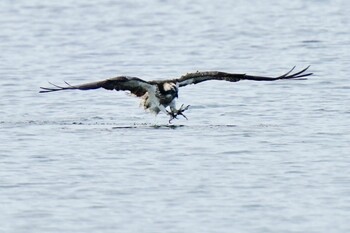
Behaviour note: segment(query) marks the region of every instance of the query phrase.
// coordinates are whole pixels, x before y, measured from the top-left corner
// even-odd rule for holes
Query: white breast
[[[160,104],[158,97],[157,99],[155,92],[156,94],[156,89],[154,86],[154,89],[150,90],[144,95],[141,97],[141,101],[140,105],[146,110],[150,110],[149,111],[154,113],[157,114],[160,112],[160,108],[159,110]]]

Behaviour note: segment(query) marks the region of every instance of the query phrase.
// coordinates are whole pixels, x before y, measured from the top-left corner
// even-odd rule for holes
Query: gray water
[[[101,0],[95,2],[70,0],[53,1],[31,0],[22,1],[2,0],[0,6],[0,233],[36,232],[262,232],[350,232],[350,78],[350,2],[345,0],[275,1],[166,1],[162,0],[142,1],[123,1]],[[230,72],[277,76],[287,71],[295,64],[299,70],[311,64],[310,71],[316,74],[304,81],[250,82],[227,83],[216,81],[181,88],[178,103],[192,105],[186,113],[189,120],[179,119],[168,126],[168,117],[164,115],[153,116],[138,108],[138,100],[123,93],[103,90],[61,92],[45,94],[38,94],[39,86],[48,86],[48,81],[62,85],[66,81],[76,84],[122,75],[136,76],[148,80],[179,77],[187,72],[199,70],[219,70]]]

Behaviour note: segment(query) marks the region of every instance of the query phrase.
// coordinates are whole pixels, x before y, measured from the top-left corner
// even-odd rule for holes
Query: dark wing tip
[[[77,89],[77,88],[71,85],[67,82],[65,80],[65,82],[67,85],[67,87],[65,87],[59,86],[50,82],[48,82],[49,84],[53,86],[53,87],[50,88],[46,87],[40,87],[40,89],[43,89],[38,92],[41,93],[45,93],[57,91],[69,89]]]
[[[254,76],[249,75],[245,75],[243,79],[249,80],[260,81],[273,81],[285,79],[290,79],[305,80],[307,76],[313,75],[313,73],[311,72],[307,73],[305,72],[309,69],[310,65],[305,68],[297,72],[293,73],[292,73],[296,67],[297,66],[292,67],[288,72],[282,75],[275,77]]]
[[[293,79],[304,80],[307,79],[302,77],[306,77],[314,74],[312,72],[308,73],[305,73],[305,71],[307,71],[310,67],[310,65],[305,68],[295,73],[291,74],[290,73],[294,70],[296,66],[294,66],[291,70],[284,74],[274,79],[277,79],[275,80],[280,79]],[[304,79],[301,79],[302,78]]]
[[[50,88],[40,87],[40,89],[43,89],[38,92],[40,93],[45,93],[55,91],[54,89]]]

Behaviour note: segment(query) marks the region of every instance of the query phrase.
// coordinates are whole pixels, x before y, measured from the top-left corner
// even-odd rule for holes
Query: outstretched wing
[[[65,90],[88,90],[102,88],[109,90],[118,90],[129,91],[139,97],[145,94],[152,86],[151,84],[141,79],[134,77],[120,76],[118,77],[112,78],[100,81],[94,82],[78,85],[73,86],[66,82],[67,86],[63,87],[50,83],[53,87],[39,87],[42,89],[39,93],[44,93]]]
[[[201,72],[189,73],[179,78],[180,79],[166,80],[168,81],[176,83],[181,87],[192,84],[196,84],[202,82],[210,80],[222,80],[232,82],[237,82],[241,80],[267,81],[273,81],[283,79],[299,79],[308,76],[312,75],[312,73],[305,73],[309,67],[309,66],[304,69],[300,71],[295,73],[290,73],[295,69],[295,65],[291,70],[281,76],[275,77],[256,76],[244,74],[240,74],[228,73],[217,71],[211,71]]]

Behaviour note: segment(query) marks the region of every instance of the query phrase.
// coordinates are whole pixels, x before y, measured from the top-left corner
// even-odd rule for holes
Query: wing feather
[[[72,85],[67,82],[65,82],[67,86],[59,86],[55,84],[48,82],[54,87],[39,87],[42,89],[39,93],[44,93],[65,90],[90,90],[94,89],[103,88],[109,90],[125,91],[129,91],[139,97],[145,94],[152,86],[151,84],[141,79],[134,77],[121,76],[99,81],[93,82],[77,85]]]
[[[252,75],[242,74],[229,73],[217,71],[210,71],[200,72],[188,73],[177,79],[170,80],[166,80],[166,82],[172,82],[177,83],[181,87],[206,81],[213,80],[220,80],[232,82],[237,82],[241,80],[265,81],[273,81],[283,79],[298,79],[312,75],[312,73],[304,73],[308,70],[309,66],[298,72],[291,74],[295,67],[295,66],[286,73],[280,76],[274,77],[256,76]]]

